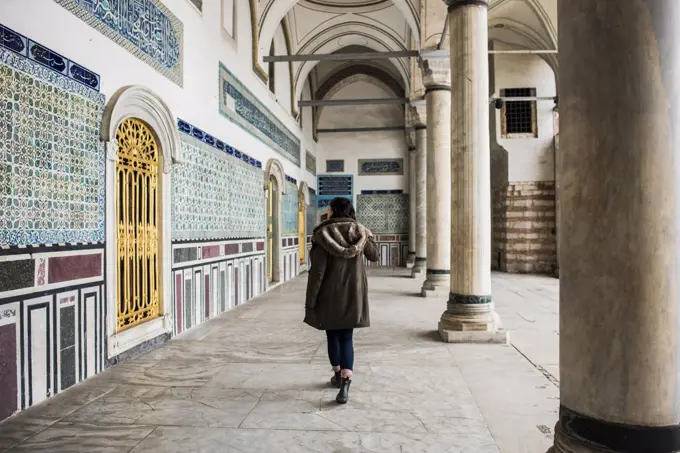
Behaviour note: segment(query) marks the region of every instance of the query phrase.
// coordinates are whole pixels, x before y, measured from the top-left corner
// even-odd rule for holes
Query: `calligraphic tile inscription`
[[[396,175],[400,176],[404,174],[404,158],[400,158],[396,159],[358,159],[359,176],[372,175]]]
[[[305,160],[306,164],[306,168],[312,175],[316,175],[316,159],[314,155],[308,151],[306,151],[306,158]]]
[[[151,66],[179,86],[183,86],[183,25],[174,14],[158,0],[53,0],[103,34]]]
[[[220,63],[219,70],[220,96],[219,111],[223,115],[290,161],[299,167],[301,163],[300,139],[283,125],[281,121],[254,96],[224,65]]]

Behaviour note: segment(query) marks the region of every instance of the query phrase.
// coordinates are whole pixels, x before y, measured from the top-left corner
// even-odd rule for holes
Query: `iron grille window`
[[[518,100],[516,101],[505,99],[501,113],[502,119],[502,136],[505,138],[518,138],[537,137],[536,104],[536,100]],[[506,98],[513,98],[536,97],[536,90],[533,88],[509,88],[501,90],[501,97]]]

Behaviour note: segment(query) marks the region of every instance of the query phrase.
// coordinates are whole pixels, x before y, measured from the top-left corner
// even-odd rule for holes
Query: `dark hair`
[[[352,204],[351,200],[343,197],[337,197],[332,200],[329,205],[334,217],[339,218],[350,218],[356,220],[356,215],[355,210]]]

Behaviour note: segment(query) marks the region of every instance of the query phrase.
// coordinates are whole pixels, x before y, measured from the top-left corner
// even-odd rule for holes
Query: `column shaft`
[[[425,298],[428,292],[438,294],[443,291],[443,295],[448,295],[449,291],[451,253],[451,164],[451,97],[450,86],[441,85],[433,87],[426,87],[427,123],[427,222],[427,264],[426,279],[420,291]]]
[[[555,452],[645,452],[668,453],[680,451],[680,213],[680,3],[676,0],[639,0],[628,2],[609,0],[595,2],[559,1],[560,83],[560,229],[560,419],[556,428]]]
[[[407,267],[412,268],[415,262],[416,254],[416,171],[416,148],[414,147],[408,149],[409,181],[409,239],[408,252]]]
[[[424,274],[426,268],[427,246],[426,240],[427,236],[427,225],[426,221],[427,217],[426,206],[427,206],[426,191],[427,170],[426,169],[426,137],[427,135],[425,126],[420,125],[416,127],[416,222],[416,258],[412,273],[413,278]]]
[[[446,311],[442,316],[439,327],[440,334],[445,341],[456,342],[507,342],[507,333],[499,330],[500,322],[494,310],[491,295],[491,213],[490,170],[488,33],[487,0],[448,0],[449,10],[450,50],[452,99],[451,128],[451,180],[451,268],[450,293]]]

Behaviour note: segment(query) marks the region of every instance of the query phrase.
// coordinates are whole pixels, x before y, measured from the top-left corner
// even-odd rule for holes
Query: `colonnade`
[[[680,183],[680,2],[673,0],[558,1],[560,121],[560,229],[560,409],[552,453],[645,452],[668,453],[680,450]],[[446,0],[449,7],[450,53],[450,79],[432,62],[422,61],[427,107],[427,138],[422,127],[416,139],[415,167],[417,191],[413,201],[416,255],[426,269],[422,295],[440,297],[447,293],[447,305],[438,325],[441,338],[449,342],[508,342],[494,308],[491,290],[491,221],[488,52],[488,0]],[[420,185],[426,178],[424,197]]]

